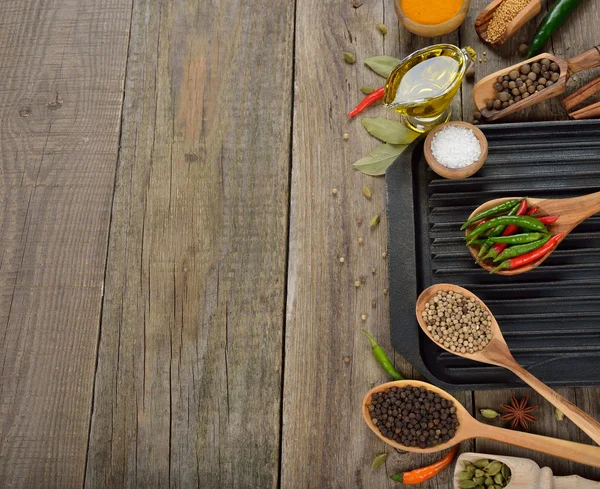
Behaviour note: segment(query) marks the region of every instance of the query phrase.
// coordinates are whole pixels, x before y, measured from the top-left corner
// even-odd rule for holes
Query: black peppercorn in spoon
[[[559,409],[575,424],[596,442],[600,444],[600,423],[563,397],[538,379],[519,364],[514,359],[502,334],[499,325],[491,312],[484,302],[467,289],[451,284],[438,284],[429,287],[422,292],[417,300],[416,307],[417,319],[422,330],[429,338],[445,350],[458,356],[476,361],[506,368],[515,374],[552,404]],[[491,339],[481,350],[470,353],[462,353],[458,351],[454,351],[435,340],[431,333],[427,328],[427,324],[423,316],[427,303],[433,300],[438,292],[450,292],[457,293],[469,299],[473,298],[489,315],[488,319],[491,323]]]
[[[564,440],[500,428],[482,423],[473,418],[465,408],[454,398],[446,392],[430,384],[414,380],[404,380],[385,383],[370,390],[366,395],[362,404],[362,412],[364,420],[371,430],[381,439],[392,447],[406,451],[420,453],[429,453],[445,450],[463,441],[475,438],[481,438],[498,441],[525,448],[534,450],[554,456],[600,468],[600,447],[591,446]],[[369,407],[373,394],[385,391],[393,387],[403,388],[408,387],[422,387],[453,403],[459,423],[455,436],[446,442],[430,448],[407,447],[382,435],[373,421]]]

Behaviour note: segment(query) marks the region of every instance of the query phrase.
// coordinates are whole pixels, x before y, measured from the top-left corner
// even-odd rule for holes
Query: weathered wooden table
[[[0,218],[0,488],[343,488],[394,487],[387,475],[437,459],[392,452],[386,467],[372,472],[369,465],[376,454],[388,450],[363,424],[358,406],[369,386],[386,380],[359,329],[367,326],[390,352],[388,318],[384,181],[353,172],[351,164],[377,144],[356,121],[346,120],[345,113],[360,100],[359,86],[383,83],[364,66],[343,64],[342,51],[352,51],[359,60],[376,53],[402,56],[440,39],[419,39],[398,27],[391,0],[192,1],[188,0],[3,0],[0,6]],[[585,0],[576,15],[553,37],[550,50],[566,58],[599,43],[600,2]],[[588,442],[569,421],[556,422],[552,407],[543,402],[534,432]],[[477,442],[476,449],[527,455],[561,473],[600,477],[594,470],[487,442]],[[531,35],[533,23],[498,55],[487,48],[488,63],[477,64],[478,77],[516,60],[516,46]],[[485,50],[475,37],[473,19],[486,0],[475,0],[463,28],[442,40]],[[565,396],[600,418],[599,389],[560,389]],[[507,400],[509,392],[459,393],[469,408],[496,407]],[[557,101],[522,112],[515,120],[545,120],[565,117]],[[473,106],[468,83],[454,103],[454,117],[469,120]],[[449,471],[422,487],[450,487]],[[367,220],[379,212],[383,223],[372,231]],[[365,182],[374,190],[371,202],[361,195]],[[417,375],[397,356],[396,362],[403,373]],[[385,22],[390,31],[384,38],[374,24]],[[574,86],[592,75],[575,76]]]

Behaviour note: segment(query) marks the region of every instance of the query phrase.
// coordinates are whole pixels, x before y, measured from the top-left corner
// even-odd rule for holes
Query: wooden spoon
[[[416,304],[416,313],[419,324],[424,333],[433,341],[443,349],[453,354],[467,359],[502,367],[506,368],[515,374],[553,405],[558,408],[574,423],[596,442],[600,444],[600,423],[578,408],[538,379],[515,361],[504,339],[497,322],[488,307],[474,294],[468,290],[452,284],[438,284],[429,287],[420,294]],[[492,338],[486,347],[478,352],[465,354],[450,350],[434,340],[432,335],[427,329],[427,325],[422,316],[426,303],[433,299],[436,294],[441,291],[447,291],[457,292],[466,297],[475,299],[490,314]]]
[[[488,44],[493,48],[497,48],[503,44],[519,30],[530,20],[540,12],[541,8],[541,0],[532,0],[519,12],[507,26],[505,31],[501,37],[495,42],[489,42],[487,34],[488,25],[496,9],[502,4],[504,0],[494,0],[479,14],[475,22],[475,30],[482,41]]]
[[[592,194],[578,197],[561,199],[545,199],[527,198],[530,207],[535,206],[539,207],[538,215],[560,215],[557,221],[548,227],[551,234],[564,234],[558,244],[579,224],[600,211],[600,191]],[[545,261],[556,248],[536,261],[513,270],[502,270],[495,272],[500,275],[515,275],[527,272],[538,266]],[[473,211],[470,217],[507,200],[515,199],[511,197],[491,200],[483,204]],[[494,265],[479,261],[480,266],[489,271],[493,269]],[[468,246],[472,256],[477,260],[478,249],[473,246]],[[472,226],[466,229],[467,234],[474,228]]]
[[[425,382],[413,380],[404,380],[389,382],[378,386],[370,390],[363,399],[362,410],[363,418],[371,430],[388,445],[401,450],[418,453],[430,453],[445,450],[463,441],[475,438],[481,438],[498,441],[528,449],[534,450],[554,456],[600,468],[600,447],[593,446],[517,431],[509,430],[478,422],[469,413],[458,401],[445,391]],[[460,425],[454,437],[447,442],[430,448],[407,447],[383,436],[372,421],[368,405],[373,394],[394,387],[423,387],[454,403]]]
[[[496,120],[516,112],[522,109],[558,95],[565,91],[568,78],[573,74],[583,70],[600,66],[600,47],[596,46],[575,57],[565,61],[549,53],[544,53],[489,75],[478,82],[473,89],[473,96],[475,104],[483,116],[489,121]],[[504,75],[526,63],[532,63],[547,58],[558,64],[560,69],[560,77],[552,86],[519,101],[504,109],[498,110],[488,110],[485,103],[490,99],[495,99],[496,93],[494,86],[499,75]]]

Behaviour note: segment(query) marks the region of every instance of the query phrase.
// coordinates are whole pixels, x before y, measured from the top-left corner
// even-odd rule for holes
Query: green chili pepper
[[[516,257],[530,252],[539,248],[549,241],[551,237],[549,234],[536,241],[524,244],[513,246],[507,248],[494,259],[494,263],[506,260],[507,259]]]
[[[381,346],[377,342],[366,330],[362,330],[367,337],[369,339],[373,354],[375,358],[387,373],[391,377],[395,380],[405,380],[405,378],[397,371],[389,358]]]
[[[478,260],[476,261],[478,262],[485,256],[494,243],[490,238],[501,236],[506,228],[506,226],[498,226],[492,229],[488,234],[487,238],[481,246],[479,252],[477,256]],[[517,204],[509,211],[508,215],[512,216],[517,214],[522,205],[522,204],[526,207],[522,200],[521,202]],[[471,244],[476,244],[475,242]]]
[[[511,245],[517,245],[529,243],[542,239],[545,235],[541,233],[525,233],[523,234],[519,234],[508,236],[490,237],[490,240],[494,243],[499,243]]]
[[[488,209],[476,215],[469,219],[464,223],[460,229],[463,230],[475,222],[485,218],[495,216],[504,212],[510,211],[513,207],[519,204],[523,199],[513,199]]]
[[[524,229],[540,232],[547,234],[547,229],[538,219],[528,216],[499,216],[480,225],[467,235],[466,238],[468,242],[478,237],[490,228],[502,225],[515,225]]]
[[[582,0],[557,0],[554,4],[548,11],[540,23],[533,37],[526,57],[529,58],[539,51],[554,32],[560,28]]]

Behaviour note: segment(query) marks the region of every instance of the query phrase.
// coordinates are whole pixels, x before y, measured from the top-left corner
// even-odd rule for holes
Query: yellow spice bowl
[[[456,30],[464,21],[470,8],[470,0],[464,0],[461,8],[455,16],[447,21],[439,24],[431,25],[418,23],[406,16],[403,11],[401,4],[402,0],[394,0],[395,11],[398,17],[406,29],[415,34],[424,37],[438,37]]]

